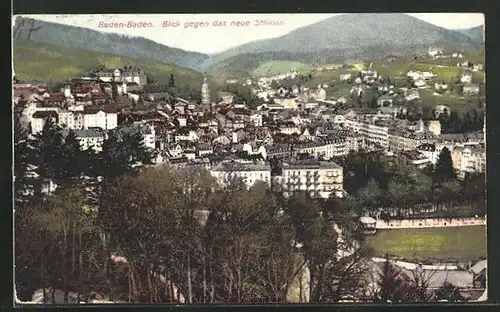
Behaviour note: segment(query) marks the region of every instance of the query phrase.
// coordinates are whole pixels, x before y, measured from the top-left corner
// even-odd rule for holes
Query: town
[[[166,80],[132,62],[119,66],[98,66],[62,81],[27,79],[14,68],[12,93],[14,130],[15,297],[19,304],[160,303],[188,304],[376,302],[381,303],[485,301],[487,296],[486,227],[486,129],[484,63],[468,59],[471,50],[430,47],[425,51],[361,59],[349,59],[337,64],[316,64],[307,70],[292,66],[278,73],[217,76],[210,72],[193,75],[191,80],[181,79],[174,68]]]
[[[432,87],[437,91],[447,86],[437,83],[433,87],[426,82],[434,77],[432,73],[411,71],[406,74],[414,87],[397,89],[388,82],[392,78],[378,76],[376,71],[362,69],[354,80],[351,74],[342,74],[338,80],[352,85],[348,94],[336,100],[326,100],[327,81],[314,89],[293,85],[289,88],[271,86],[282,81],[297,79],[297,72],[271,77],[263,77],[253,82],[250,78],[244,81],[256,96],[266,101],[252,110],[243,102],[237,103],[230,94],[217,103],[212,101],[207,79],[200,84],[202,100],[175,98],[168,104],[164,100],[166,95],[160,92],[150,93],[144,91],[148,79],[142,69],[130,68],[110,69],[73,80],[55,92],[49,92],[47,86],[18,83],[14,84],[15,108],[22,108],[23,121],[28,124],[32,135],[42,132],[48,117],[65,131],[73,130],[82,147],[100,151],[109,131],[130,131],[135,129],[142,134],[144,146],[154,154],[153,164],[169,163],[178,166],[200,166],[212,171],[215,177],[222,179],[222,173],[248,177],[248,187],[259,179],[269,184],[273,181],[282,181],[284,176],[299,177],[301,172],[292,168],[306,164],[311,167],[310,173],[339,177],[307,188],[305,182],[295,187],[328,198],[332,193],[341,198],[345,192],[342,186],[342,167],[330,172],[328,163],[336,164],[334,159],[363,151],[382,151],[389,157],[421,169],[437,165],[441,151],[445,148],[451,152],[453,168],[462,179],[468,174],[484,173],[486,166],[484,142],[485,116],[484,111],[474,110],[468,121],[470,127],[467,132],[442,133],[443,120],[448,121],[452,111],[446,105],[437,105],[425,116],[421,113],[409,115],[406,106],[395,104],[418,99],[419,87]],[[368,107],[354,107],[346,105],[348,100],[357,99],[375,89],[378,95]],[[149,109],[118,108],[114,97],[129,97],[131,103],[146,102]],[[460,78],[464,92],[479,93],[479,86],[470,84],[471,75],[463,74]],[[286,168],[282,176],[271,175],[273,159],[279,159]],[[229,171],[222,170],[221,163],[240,163]]]

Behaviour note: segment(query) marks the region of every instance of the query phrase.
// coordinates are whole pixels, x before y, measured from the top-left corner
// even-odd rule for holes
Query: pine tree
[[[95,166],[98,172],[106,179],[112,180],[131,170],[137,166],[152,164],[152,155],[150,151],[148,151],[144,145],[142,134],[138,131],[134,131],[125,133],[112,132],[103,144],[103,148],[98,158],[98,162]]]
[[[81,148],[79,140],[73,130],[70,130],[64,139],[64,144],[61,151],[62,155],[61,180],[63,185],[67,186],[71,185],[73,182],[77,182],[82,176],[88,167],[88,163],[87,154]]]
[[[465,299],[461,294],[459,289],[453,285],[447,282],[445,282],[442,287],[441,287],[435,291],[435,299],[438,300],[445,300],[448,302],[463,302]]]
[[[446,147],[444,147],[441,152],[437,163],[435,167],[434,174],[434,183],[441,184],[456,179],[456,174],[454,169],[450,150]]]
[[[454,111],[453,110],[450,114],[449,119],[450,126],[450,130],[455,133],[460,132],[461,128],[462,122],[459,115]]]
[[[170,74],[169,83],[168,82],[168,87],[173,87],[177,86],[175,84],[175,79],[173,74]]]
[[[470,112],[466,112],[463,119],[462,124],[462,132],[469,132],[473,130],[473,120]]]
[[[63,158],[62,155],[63,138],[61,133],[61,129],[56,125],[53,119],[49,117],[45,121],[44,126],[41,132],[35,136],[36,163],[37,169],[40,179],[47,181],[51,180],[57,183],[61,178]]]
[[[29,147],[28,134],[26,130],[23,126],[21,122],[19,114],[14,114],[14,123],[13,127],[14,137],[14,194],[16,200],[22,200],[24,196],[27,187],[26,173],[27,175],[31,151]]]
[[[406,285],[400,273],[396,267],[390,262],[388,254],[386,255],[384,264],[382,270],[378,275],[378,280],[377,284],[379,291],[377,298],[380,301],[386,303],[389,301],[392,302],[400,302],[404,298]]]

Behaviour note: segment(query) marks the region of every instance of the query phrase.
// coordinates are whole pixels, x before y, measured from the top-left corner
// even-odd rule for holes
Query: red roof
[[[51,93],[49,99],[50,102],[62,102],[66,100],[64,93]]]

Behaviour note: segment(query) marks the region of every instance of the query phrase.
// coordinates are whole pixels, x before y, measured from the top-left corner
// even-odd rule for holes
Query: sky
[[[284,35],[298,28],[312,24],[338,14],[308,14],[302,13],[300,14],[170,14],[84,15],[26,15],[26,17],[52,22],[88,28],[105,32],[124,34],[143,37],[171,47],[210,54],[219,52],[255,40],[272,38]],[[443,28],[454,29],[461,29],[484,25],[484,15],[480,13],[411,13],[410,15]],[[138,22],[151,23],[151,27],[126,27],[129,21],[136,23]],[[163,27],[164,21],[179,22],[179,27]],[[248,22],[248,26],[231,26],[230,22]],[[213,26],[214,21],[225,21],[227,26]],[[196,23],[208,22],[204,26],[194,27]],[[111,27],[102,27],[113,23],[116,24]],[[185,28],[186,22],[190,24]]]

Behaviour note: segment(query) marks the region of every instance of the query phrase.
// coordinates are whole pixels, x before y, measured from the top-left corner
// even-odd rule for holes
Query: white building
[[[283,187],[287,196],[299,191],[303,191],[308,192],[311,196],[316,197],[327,198],[331,196],[342,198],[344,193],[343,186],[343,168],[332,162],[321,162],[313,161],[311,162],[306,162],[284,163],[281,175],[273,177],[274,181]]]
[[[434,85],[435,90],[438,91],[444,91],[448,89],[448,85],[446,83],[442,83],[436,82]]]
[[[478,146],[457,146],[453,148],[451,153],[453,165],[457,173],[458,177],[463,178],[466,173],[480,173],[486,171],[486,155],[484,147]]]
[[[56,124],[58,124],[58,115],[57,111],[36,111],[29,120],[30,121],[31,129],[31,133],[34,134],[41,132],[42,132],[44,126],[47,119],[50,118]]]
[[[352,75],[350,74],[341,74],[340,77],[340,81],[343,82],[347,81],[351,79],[352,79]]]
[[[463,74],[460,79],[460,82],[464,84],[470,84],[472,80],[472,76],[469,74]]]
[[[289,135],[294,134],[300,134],[301,132],[299,128],[293,122],[289,122],[289,123],[282,124],[279,128],[281,133]]]
[[[96,128],[100,128],[105,130],[109,130],[113,129],[117,127],[117,118],[118,114],[116,109],[108,106],[109,107],[85,107],[83,118],[83,129]]]
[[[318,85],[317,91],[316,94],[316,99],[321,101],[326,99],[326,92],[321,85]]]
[[[258,181],[260,181],[270,185],[271,181],[271,168],[268,164],[260,163],[249,163],[227,162],[222,162],[210,170],[213,177],[222,185],[226,185],[236,178],[242,179],[248,188],[252,186]]]
[[[262,115],[260,113],[256,112],[250,115],[250,122],[256,127],[262,127],[263,123],[262,119]]]
[[[426,81],[423,79],[418,79],[414,81],[414,85],[417,87],[422,87],[426,86]]]
[[[82,150],[86,150],[90,148],[97,152],[102,151],[102,145],[104,141],[106,136],[104,131],[99,131],[93,129],[89,130],[74,130],[76,137],[79,141]],[[63,137],[65,137],[69,134],[69,130],[63,130],[62,133]]]
[[[382,122],[378,122],[369,120],[360,120],[349,118],[345,118],[344,125],[348,128],[355,132],[364,137],[364,141],[369,145],[377,145],[382,147],[387,148],[389,144],[389,127]]]

